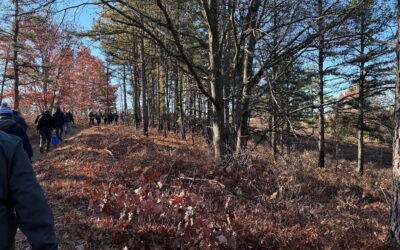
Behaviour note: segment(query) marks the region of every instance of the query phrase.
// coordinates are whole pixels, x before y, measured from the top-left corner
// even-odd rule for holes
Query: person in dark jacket
[[[119,116],[117,112],[113,115],[114,118],[115,124],[119,125],[118,124]]]
[[[14,249],[15,245],[15,236],[17,228],[21,230],[27,238],[32,248],[32,249],[55,250],[58,248],[58,242],[55,233],[53,216],[42,190],[36,178],[28,157],[22,146],[22,142],[18,137],[6,134],[0,131],[0,249]]]
[[[74,119],[73,115],[71,111],[68,111],[65,115],[65,133],[66,135],[72,133],[72,123],[74,123]]]
[[[89,113],[89,126],[90,126],[94,125],[94,121],[97,115],[96,111],[95,111],[91,109]]]
[[[13,118],[26,132],[28,128],[28,127],[26,122],[24,118],[22,116],[21,117],[19,112],[20,111],[16,110],[11,111],[13,112]]]
[[[65,116],[63,112],[61,112],[61,108],[59,107],[57,107],[56,111],[53,116],[53,127],[56,131],[56,134],[60,141],[62,141],[62,137],[61,137],[64,130]]]
[[[23,142],[23,146],[30,159],[31,159],[33,155],[33,151],[28,137],[25,131],[13,118],[13,114],[12,110],[8,107],[7,103],[3,103],[0,109],[0,130],[8,134],[17,136],[17,137],[21,138]]]
[[[103,118],[103,115],[100,109],[99,109],[97,113],[96,114],[96,118],[97,124],[99,127],[101,123],[101,119]]]
[[[36,128],[39,133],[40,137],[40,143],[39,141],[40,148],[40,152],[43,153],[45,144],[46,146],[46,150],[48,151],[50,150],[50,146],[52,134],[53,123],[53,119],[49,111],[44,111],[42,115],[41,114],[37,122],[37,126]]]
[[[107,120],[108,124],[112,124],[114,120],[114,116],[110,111],[107,115]]]
[[[103,114],[104,124],[105,125],[109,124],[108,123],[108,116],[106,112]]]

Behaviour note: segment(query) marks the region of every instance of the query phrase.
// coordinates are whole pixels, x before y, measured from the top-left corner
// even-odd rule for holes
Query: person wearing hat
[[[16,136],[22,139],[23,143],[23,147],[31,160],[33,154],[33,152],[31,144],[27,135],[25,131],[13,118],[13,113],[7,103],[3,103],[0,109],[0,130],[8,134]]]
[[[54,225],[54,221],[51,209],[49,207],[44,194],[36,177],[30,161],[26,153],[23,148],[21,139],[15,136],[0,131],[0,249],[15,249],[15,237],[17,228],[19,228],[25,236],[33,249],[56,250],[58,247],[58,242],[55,234]]]

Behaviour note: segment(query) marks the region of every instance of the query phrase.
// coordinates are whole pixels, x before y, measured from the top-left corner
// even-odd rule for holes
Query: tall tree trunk
[[[212,108],[212,140],[214,152],[214,159],[217,164],[222,164],[225,162],[226,146],[224,115],[223,83],[221,74],[222,60],[222,49],[220,42],[222,42],[220,31],[220,25],[219,21],[220,17],[220,9],[221,1],[217,0],[201,0],[202,6],[203,16],[207,19],[208,39],[209,67],[210,71],[209,78],[212,102],[211,110]]]
[[[325,167],[325,127],[324,104],[324,47],[325,45],[323,29],[323,19],[321,18],[318,22],[319,35],[318,60],[319,89],[318,93],[319,101],[319,129],[318,148],[319,154],[318,161],[318,165],[321,169]],[[322,16],[323,12],[322,0],[318,0],[318,12],[320,16]]]
[[[246,49],[244,56],[242,70],[243,68],[242,77],[242,82],[241,95],[236,112],[238,113],[239,117],[237,120],[236,129],[236,143],[235,154],[241,154],[243,150],[247,147],[248,133],[248,125],[251,114],[250,105],[250,97],[252,88],[254,84],[248,80],[253,76],[253,69],[254,53],[256,46],[256,42],[255,29],[257,25],[257,16],[261,3],[259,0],[255,0],[250,7],[248,16],[247,21],[250,22],[250,28],[251,32],[247,40]]]
[[[362,175],[364,171],[364,116],[365,102],[364,94],[365,88],[364,83],[365,85],[365,57],[364,59],[365,53],[365,11],[363,8],[361,15],[361,26],[360,49],[361,60],[360,67],[360,78],[358,83],[359,95],[359,105],[358,128],[358,154],[357,171]]]
[[[126,113],[128,108],[127,105],[127,92],[126,77],[127,79],[126,74],[126,67],[127,66],[123,65],[123,83],[122,81],[123,87],[123,112]]]
[[[140,80],[139,72],[139,68],[137,64],[136,63],[134,70],[134,75],[135,75],[134,79],[135,89],[134,87],[135,103],[135,121],[136,129],[139,129],[140,127],[140,123],[142,122],[140,108],[140,83],[139,78]]]
[[[167,112],[166,95],[167,75],[166,69],[163,62],[162,61],[159,65],[159,100],[160,120],[160,124],[159,129],[163,131],[164,136],[166,136],[167,124]]]
[[[161,95],[161,80],[162,82],[161,75],[161,64],[159,60],[157,63],[157,98],[158,116],[158,130],[159,132],[162,131],[163,127],[162,118],[162,111],[161,104],[162,106]]]
[[[49,82],[50,74],[48,65],[50,65],[50,61],[49,63],[46,59],[42,58],[43,63],[42,68],[43,66],[43,96],[44,106],[44,110],[48,110],[49,103],[47,102],[49,101],[48,98],[49,85],[50,81]],[[51,110],[52,110],[54,106],[54,102],[52,102],[51,106]],[[53,101],[54,99],[54,94],[52,99]]]
[[[9,59],[10,49],[11,48],[7,47],[7,51],[6,56],[4,67],[4,71],[2,79],[1,87],[0,92],[0,106],[3,100],[3,97],[4,91],[7,75],[7,71],[8,65],[10,60]]]
[[[278,141],[277,131],[278,127],[278,114],[277,112],[278,106],[276,102],[277,100],[276,95],[277,91],[278,71],[279,67],[276,65],[272,67],[272,85],[270,86],[271,90],[271,106],[272,110],[271,119],[272,128],[271,133],[271,138],[272,154],[274,159],[276,159],[277,158],[278,148],[277,149]],[[277,52],[278,48],[278,44],[279,34],[278,29],[275,29],[274,33],[273,34],[273,47],[274,49],[272,57],[274,57]],[[278,15],[275,10],[273,14],[273,21],[274,27],[278,25],[278,20],[277,22]]]
[[[111,112],[110,108],[109,97],[109,93],[110,77],[109,66],[109,62],[110,61],[106,60],[107,61],[106,66],[106,108],[107,112]]]
[[[13,54],[14,82],[14,109],[19,109],[20,96],[19,93],[19,64],[18,59],[20,46],[19,43],[19,36],[20,22],[19,18],[20,12],[19,0],[15,0],[14,2],[15,8],[14,17],[14,21],[13,48]]]
[[[178,106],[179,112],[179,124],[181,132],[181,137],[182,139],[186,139],[185,120],[185,118],[183,106],[183,74],[180,78],[179,76],[179,81],[178,88],[179,86],[179,91],[178,96],[179,94],[178,102],[179,100]]]
[[[174,107],[173,122],[173,126],[177,134],[179,127],[179,120],[178,122],[179,116],[179,91],[180,71],[178,66],[176,63],[176,72],[174,86]]]
[[[278,119],[277,112],[277,106],[273,100],[272,101],[272,106],[271,104],[272,109],[271,122],[271,143],[273,158],[276,159],[277,157],[278,150],[277,145],[278,145],[277,138]],[[271,87],[274,89],[273,91],[275,94],[275,85],[277,84],[273,83],[274,85]]]
[[[145,136],[149,136],[148,130],[149,120],[148,122],[148,117],[147,96],[147,79],[145,61],[144,40],[143,35],[140,39],[140,51],[141,73],[142,93],[142,99],[143,127],[143,131]]]
[[[398,246],[400,245],[400,0],[397,0],[397,33],[396,56],[396,86],[395,95],[396,93],[395,102],[395,128],[393,142],[393,198],[391,210],[391,219],[390,224],[389,235],[390,241],[394,244]]]
[[[166,138],[167,134],[167,130],[170,131],[170,88],[169,84],[170,76],[170,67],[167,59],[166,70],[166,80],[165,85],[166,89],[165,90],[166,108],[166,128],[164,131],[164,135]]]
[[[132,103],[133,107],[134,115],[134,120],[136,129],[139,129],[140,125],[140,121],[139,116],[140,111],[138,106],[139,100],[139,92],[138,88],[139,88],[138,84],[137,75],[135,72],[137,71],[136,67],[136,62],[133,62],[133,64],[131,67],[131,85],[133,101]]]
[[[151,111],[152,115],[151,120],[151,125],[154,129],[155,125],[156,109],[156,102],[157,104],[156,97],[156,93],[155,95],[156,89],[156,78],[157,76],[154,72],[152,75],[152,87],[151,94],[152,100]]]

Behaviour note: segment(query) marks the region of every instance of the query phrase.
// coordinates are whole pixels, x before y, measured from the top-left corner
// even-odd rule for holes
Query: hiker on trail
[[[114,117],[112,113],[110,111],[107,115],[108,124],[112,124],[114,120]]]
[[[62,139],[61,137],[64,130],[65,118],[65,116],[63,112],[61,112],[61,108],[57,106],[56,111],[53,115],[53,127],[56,131],[56,134],[60,141],[62,141]]]
[[[32,158],[33,154],[32,146],[31,145],[28,137],[23,127],[16,122],[13,118],[13,113],[7,103],[3,103],[0,109],[0,130],[8,134],[13,135],[18,137],[22,140],[23,144],[23,147],[25,150],[30,159]]]
[[[14,110],[12,111],[13,113],[13,118],[26,132],[28,128],[28,127],[26,122],[24,118],[21,116],[20,115],[18,110]]]
[[[74,123],[74,118],[72,113],[69,109],[67,113],[65,113],[65,135],[72,133],[72,123]]]
[[[104,113],[103,117],[104,121],[104,124],[107,125],[108,123],[108,117],[107,113]]]
[[[37,123],[37,131],[39,132],[40,138],[40,143],[39,141],[40,148],[40,152],[43,153],[45,144],[46,146],[46,151],[49,151],[51,142],[53,123],[53,119],[49,111],[44,111],[42,115],[40,115],[40,116]]]
[[[56,250],[58,244],[54,230],[54,222],[52,213],[47,203],[46,199],[33,170],[27,154],[23,150],[22,141],[14,136],[4,133],[0,131],[0,230],[0,249],[15,249],[15,238],[17,227],[21,230],[27,238],[32,248],[35,249]]]
[[[119,124],[118,123],[119,116],[117,112],[113,115],[115,122],[115,124]]]
[[[89,112],[89,117],[90,121],[89,122],[89,126],[95,125],[94,122],[94,121],[96,117],[96,111],[92,110]]]
[[[42,113],[38,115],[37,116],[34,123],[37,124],[40,118],[45,112],[46,111],[42,111]]]
[[[101,120],[103,116],[103,115],[100,109],[99,109],[97,113],[96,112],[96,117],[97,125],[100,126]]]

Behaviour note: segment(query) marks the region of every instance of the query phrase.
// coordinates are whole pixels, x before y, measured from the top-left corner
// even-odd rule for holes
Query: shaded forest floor
[[[175,249],[179,248],[264,249],[300,249],[315,248],[338,249],[363,248],[378,249],[386,248],[391,188],[391,170],[368,162],[364,176],[354,173],[354,163],[342,157],[337,167],[329,157],[327,169],[315,169],[316,152],[304,150],[292,153],[291,157],[273,160],[268,148],[258,147],[245,167],[237,168],[230,166],[224,169],[213,164],[206,141],[197,137],[195,145],[191,146],[191,140],[184,141],[171,134],[166,138],[154,131],[145,139],[138,130],[122,126],[83,129],[44,157],[38,159],[33,165],[55,215],[56,227],[61,249]]]

